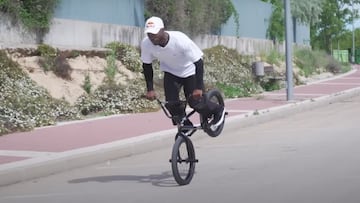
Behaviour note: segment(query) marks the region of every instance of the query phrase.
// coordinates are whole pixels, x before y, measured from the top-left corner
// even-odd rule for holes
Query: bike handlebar
[[[167,107],[166,108],[166,104],[179,105],[185,105],[186,107],[187,101],[183,100],[177,101],[161,101],[160,99],[156,98],[157,101],[160,105],[165,114],[168,118],[172,119],[173,117],[170,113]],[[185,118],[188,118],[193,114],[195,113],[195,110],[194,110],[185,116],[187,117]]]
[[[162,101],[157,98],[156,99],[157,101],[161,107],[166,116],[171,119],[172,117],[165,106],[167,102],[166,101]]]

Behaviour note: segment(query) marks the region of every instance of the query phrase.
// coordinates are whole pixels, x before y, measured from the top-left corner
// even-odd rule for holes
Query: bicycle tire
[[[225,118],[224,121],[214,130],[213,130],[209,127],[213,124],[211,124],[212,117],[203,118],[205,117],[201,118],[202,122],[204,122],[204,130],[209,136],[213,137],[217,137],[222,132],[225,122]],[[216,89],[212,89],[205,94],[206,100],[207,101],[211,101],[220,105],[224,107],[225,106],[223,97],[222,96],[220,92]]]
[[[188,137],[184,136],[178,136],[173,146],[171,159],[172,171],[175,181],[180,185],[186,185],[190,183],[193,177],[195,170],[195,165],[197,161],[195,158],[195,152],[194,147],[191,140]]]

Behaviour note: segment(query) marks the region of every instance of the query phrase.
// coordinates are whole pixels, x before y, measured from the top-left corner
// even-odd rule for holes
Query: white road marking
[[[0,156],[6,156],[23,157],[32,157],[32,158],[48,156],[55,154],[57,154],[58,153],[50,152],[46,152],[30,151],[12,150],[0,150]]]
[[[329,94],[315,93],[294,93],[295,96],[324,96]],[[287,94],[285,93],[265,93],[261,95],[268,96],[282,96]]]
[[[48,197],[65,196],[69,196],[73,195],[72,196],[76,194],[77,193],[49,193],[47,194],[37,194],[21,195],[17,195],[1,197],[1,199],[21,199],[38,198]]]
[[[343,86],[350,85],[359,85],[360,87],[360,83],[319,83],[319,85],[345,85]]]
[[[345,77],[343,78],[340,79],[349,80],[360,79],[360,77]]]
[[[250,113],[254,111],[255,110],[247,110],[235,109],[237,110],[233,109],[226,109],[226,113],[227,112],[231,113],[229,112],[234,113]]]

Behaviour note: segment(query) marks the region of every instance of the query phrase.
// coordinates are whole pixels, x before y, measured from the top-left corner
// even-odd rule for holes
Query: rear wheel
[[[212,125],[213,115],[212,115],[208,117],[202,117],[201,119],[203,124],[204,130],[209,136],[213,137],[217,137],[222,131],[224,126],[225,120],[218,126],[216,128],[212,128],[211,125]],[[209,91],[205,94],[206,103],[207,102],[211,102],[215,103],[224,107],[224,100],[221,94],[218,90],[214,89]]]
[[[195,170],[195,164],[197,161],[195,158],[195,152],[194,147],[191,140],[188,138],[184,136],[178,136],[173,146],[171,161],[173,175],[176,181],[179,185],[186,185],[190,183],[193,177]]]

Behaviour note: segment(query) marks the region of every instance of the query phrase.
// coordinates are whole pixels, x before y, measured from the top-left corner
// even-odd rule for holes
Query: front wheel
[[[212,127],[212,125],[213,115],[209,117],[202,117],[201,119],[203,124],[204,130],[209,136],[213,137],[217,137],[222,131],[224,126],[225,120],[218,126],[215,128]],[[219,91],[215,89],[208,91],[205,95],[206,102],[212,102],[222,106],[223,107],[225,106],[223,97]]]
[[[179,185],[186,185],[190,183],[193,177],[195,170],[195,164],[197,161],[195,157],[195,152],[194,147],[191,140],[187,137],[183,136],[178,136],[173,146],[171,161],[173,175],[176,181]]]

